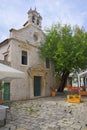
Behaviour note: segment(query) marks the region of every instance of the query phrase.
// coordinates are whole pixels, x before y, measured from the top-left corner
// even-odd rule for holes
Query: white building
[[[5,62],[5,61],[10,63],[10,66],[14,68],[24,72],[25,74],[25,75],[24,79],[15,79],[10,81],[10,84],[8,81],[4,81],[6,85],[4,88],[4,93],[3,98],[4,96],[6,100],[15,100],[30,99],[38,97],[49,96],[51,95],[51,91],[50,87],[54,87],[55,83],[54,70],[52,65],[49,59],[46,60],[46,62],[41,60],[39,56],[38,49],[41,43],[44,43],[45,37],[45,36],[41,28],[42,18],[39,13],[35,10],[30,9],[28,12],[28,20],[23,26],[23,28],[17,30],[15,29],[10,29],[10,38],[7,39],[0,43],[0,61]],[[5,97],[6,95],[7,93],[7,97]]]

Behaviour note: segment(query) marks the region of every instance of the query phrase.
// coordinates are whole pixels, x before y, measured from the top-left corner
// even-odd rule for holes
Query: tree
[[[54,65],[55,69],[55,73],[61,77],[61,81],[60,86],[58,90],[58,91],[62,92],[63,91],[66,84],[67,80],[68,77],[71,72],[76,71],[83,70],[87,68],[87,34],[84,29],[77,26],[74,26],[73,28],[69,25],[64,25],[64,26],[58,23],[59,24],[56,24],[47,29],[45,35],[46,35],[45,39],[45,43],[40,45],[40,54],[41,58],[46,59],[44,58],[49,58],[52,62]]]

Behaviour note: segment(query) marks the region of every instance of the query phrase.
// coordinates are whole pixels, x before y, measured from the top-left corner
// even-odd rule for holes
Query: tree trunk
[[[68,76],[69,76],[69,71],[64,71],[61,78],[61,82],[59,87],[58,92],[63,92],[64,89],[66,85]]]

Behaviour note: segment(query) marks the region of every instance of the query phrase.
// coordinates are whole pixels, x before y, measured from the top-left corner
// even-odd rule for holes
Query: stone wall
[[[11,85],[10,92],[11,100],[23,100],[32,98],[36,98],[34,96],[34,76],[41,76],[41,85],[42,83],[41,92],[41,97],[44,96],[49,96],[51,95],[51,91],[50,87],[54,87],[55,82],[54,81],[54,72],[52,64],[51,66],[45,74],[46,67],[45,62],[40,59],[38,52],[38,47],[44,40],[44,34],[39,28],[32,26],[34,25],[29,26],[31,25],[28,26],[18,30],[14,30],[14,29],[10,31],[11,33],[11,39],[9,43],[7,45],[0,48],[1,52],[0,53],[4,53],[8,48],[9,56],[9,61],[11,62],[10,66],[14,68],[24,72],[25,74],[25,75],[24,79],[14,79],[11,81]],[[21,62],[21,52],[23,51],[27,51],[28,57],[28,64],[26,65],[22,65]],[[34,70],[35,66],[37,68],[36,72],[33,73],[33,77],[31,77],[30,73],[28,73],[29,68],[33,68]],[[34,38],[34,34],[37,34],[38,38],[38,39],[35,40]],[[38,70],[38,65],[40,65],[42,69],[43,70]],[[3,61],[3,56],[1,58]],[[43,72],[40,72],[41,71]]]

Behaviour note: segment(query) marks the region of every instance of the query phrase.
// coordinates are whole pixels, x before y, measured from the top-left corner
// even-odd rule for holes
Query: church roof
[[[8,42],[12,39],[11,38],[7,38],[9,39],[6,39],[0,43],[0,46],[4,45],[8,43],[10,43]]]
[[[19,29],[13,29],[15,28],[10,29],[10,32],[14,31],[18,31],[16,32],[24,30],[29,27],[32,26],[35,28],[37,28],[39,30],[45,35],[45,34],[42,29],[35,25],[31,23],[30,23],[26,26],[23,25],[23,27]],[[25,24],[26,24],[26,23],[25,22]]]

